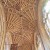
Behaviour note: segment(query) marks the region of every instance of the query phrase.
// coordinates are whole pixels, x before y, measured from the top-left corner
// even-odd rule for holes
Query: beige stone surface
[[[38,27],[37,22],[37,17],[38,19],[37,12],[38,14],[37,10],[38,11],[37,5],[38,7],[38,0],[1,0],[2,5],[3,5],[5,16],[6,20],[5,18],[6,22],[6,35],[8,31],[9,33],[11,33],[6,36],[10,38],[7,38],[9,41],[8,45],[9,44],[18,44],[18,46],[19,46],[17,50],[33,50],[32,45],[33,44],[34,46],[34,33],[37,29],[37,25]],[[11,36],[12,37],[10,37],[10,36]],[[29,44],[29,45],[28,46],[28,44]]]

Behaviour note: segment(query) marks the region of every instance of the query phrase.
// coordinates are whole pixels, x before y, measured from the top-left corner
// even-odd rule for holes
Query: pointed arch
[[[0,50],[4,50],[4,40],[6,31],[6,27],[5,18],[4,10],[1,2],[0,3],[0,35],[1,33],[0,40],[1,38],[0,47],[1,47]]]
[[[48,50],[49,50],[50,46],[49,43],[50,45],[50,40],[44,27],[43,20],[42,21],[43,14],[42,16],[42,11],[44,4],[46,1],[47,0],[40,0],[38,6],[38,28],[42,39],[44,44],[45,49]]]
[[[5,38],[7,38],[6,35],[7,34],[6,31],[7,31],[6,28],[6,19],[4,11],[4,8],[1,1],[0,3],[0,50],[4,50],[5,44]],[[12,36],[10,34],[7,35]],[[12,40],[11,37],[10,39]]]

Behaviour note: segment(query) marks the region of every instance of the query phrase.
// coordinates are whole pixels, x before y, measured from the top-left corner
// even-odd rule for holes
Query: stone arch
[[[38,28],[43,42],[44,46],[46,50],[49,50],[50,46],[49,48],[50,44],[49,46],[50,42],[49,38],[44,28],[43,21],[42,23],[42,18],[43,14],[42,16],[42,10],[43,6],[46,1],[47,0],[40,0],[38,6]]]
[[[5,40],[6,36],[5,38],[6,34],[6,20],[4,10],[4,8],[1,2],[0,3],[0,50],[4,50],[4,46]],[[10,34],[10,36],[11,36],[11,35]]]
[[[1,43],[0,41],[0,50],[3,50],[4,46],[4,41],[6,29],[5,24],[5,19],[4,18],[5,16],[2,4],[0,1],[0,35],[1,33],[0,39]]]

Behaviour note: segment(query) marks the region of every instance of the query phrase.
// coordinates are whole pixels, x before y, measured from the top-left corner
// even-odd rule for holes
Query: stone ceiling
[[[18,44],[20,46],[28,44],[31,44],[31,46],[34,42],[33,38],[34,40],[34,32],[35,32],[37,28],[37,23],[38,25],[37,21],[38,15],[38,8],[37,10],[38,6],[38,0],[1,0],[2,4],[4,9],[5,15],[6,20],[7,32],[10,32],[12,37],[12,40],[13,44]]]

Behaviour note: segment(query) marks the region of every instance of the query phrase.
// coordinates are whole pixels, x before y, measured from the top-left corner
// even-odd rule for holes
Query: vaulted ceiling
[[[18,44],[19,46],[29,44],[27,45],[31,44],[31,46],[34,42],[34,32],[37,30],[38,24],[37,20],[38,22],[38,0],[1,0],[4,10],[6,21],[6,28],[7,30],[6,31],[11,33],[12,41],[13,44]]]

